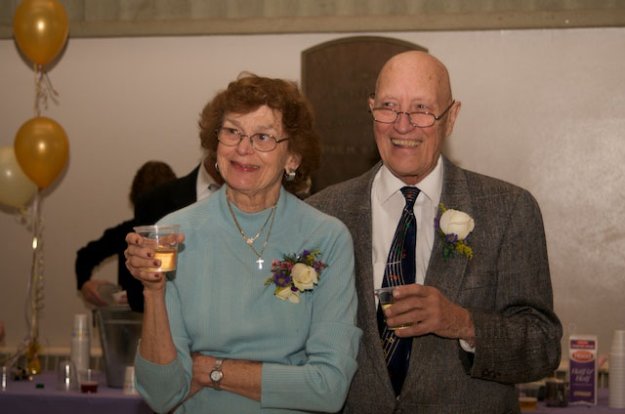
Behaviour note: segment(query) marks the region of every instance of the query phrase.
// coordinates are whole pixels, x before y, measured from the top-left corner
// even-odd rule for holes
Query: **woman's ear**
[[[285,170],[288,174],[288,172],[297,170],[299,167],[301,163],[301,156],[297,154],[293,153],[289,153],[285,166]]]

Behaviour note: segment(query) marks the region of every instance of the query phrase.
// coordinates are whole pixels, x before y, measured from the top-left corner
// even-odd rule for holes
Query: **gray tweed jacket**
[[[358,358],[359,368],[354,378],[343,413],[371,414],[400,413],[480,413],[519,413],[514,384],[540,379],[554,371],[560,362],[561,325],[553,310],[552,292],[543,224],[539,207],[530,193],[512,184],[464,170],[444,158],[444,182],[441,201],[446,207],[466,212],[474,218],[476,227],[468,239],[475,255],[472,260],[457,255],[448,259],[443,259],[441,239],[436,237],[424,284],[436,287],[449,299],[470,310],[476,330],[476,353],[470,354],[464,352],[456,339],[445,339],[432,334],[414,338],[408,374],[401,395],[395,398],[387,373],[378,333],[373,288],[371,204],[370,197],[373,178],[381,164],[361,176],[328,188],[307,199],[310,204],[344,222],[352,234],[356,259],[356,283],[359,300],[358,325],[364,331]]]

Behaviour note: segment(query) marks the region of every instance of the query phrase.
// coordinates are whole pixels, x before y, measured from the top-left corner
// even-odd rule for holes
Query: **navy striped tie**
[[[403,187],[401,191],[406,200],[390,249],[385,269],[382,287],[387,287],[415,283],[416,272],[415,265],[416,231],[416,221],[413,209],[420,190],[415,187]],[[386,325],[381,306],[377,307],[378,326],[390,378],[396,395],[399,395],[407,372],[412,342],[412,338],[398,338],[390,328]]]

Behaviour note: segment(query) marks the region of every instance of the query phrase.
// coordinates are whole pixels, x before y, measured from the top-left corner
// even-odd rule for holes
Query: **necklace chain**
[[[230,202],[226,197],[226,199],[229,211],[238,230],[247,246],[252,250],[257,257],[256,263],[258,264],[258,268],[262,270],[264,261],[262,257],[268,242],[273,226],[277,204],[272,207],[272,210],[256,235],[252,237],[247,236],[237,219]],[[260,251],[255,248],[254,243],[263,232],[269,222],[270,222],[268,230]]]
[[[253,244],[264,230],[266,227],[271,217],[273,217],[273,213],[276,207],[275,204],[272,208],[272,212],[267,216],[267,218],[264,223],[259,230],[253,237],[249,237],[243,230],[235,216],[234,212],[229,201],[228,200],[228,205],[230,212],[239,231],[243,239],[248,245],[253,246]]]

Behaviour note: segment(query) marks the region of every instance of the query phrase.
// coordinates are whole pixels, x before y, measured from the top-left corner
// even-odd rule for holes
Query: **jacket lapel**
[[[349,198],[345,200],[345,211],[341,218],[348,227],[353,236],[354,248],[354,253],[356,257],[356,288],[359,293],[358,324],[363,331],[363,335],[369,337],[361,343],[367,347],[367,354],[372,357],[375,368],[378,372],[378,378],[388,378],[384,354],[380,342],[376,316],[377,312],[374,293],[372,254],[372,231],[371,190],[374,177],[381,166],[379,162],[375,167],[365,174],[353,181],[353,185],[344,195]],[[391,382],[386,380],[388,389],[392,393]],[[369,224],[363,226],[363,222]]]
[[[432,251],[424,284],[436,287],[449,299],[454,301],[458,294],[461,284],[468,262],[468,258],[462,255],[455,255],[446,259],[443,256],[443,241],[439,234],[437,228]],[[465,177],[461,169],[457,167],[444,158],[444,175],[443,188],[441,196],[441,203],[448,209],[453,209],[462,211],[474,217],[471,199]]]

